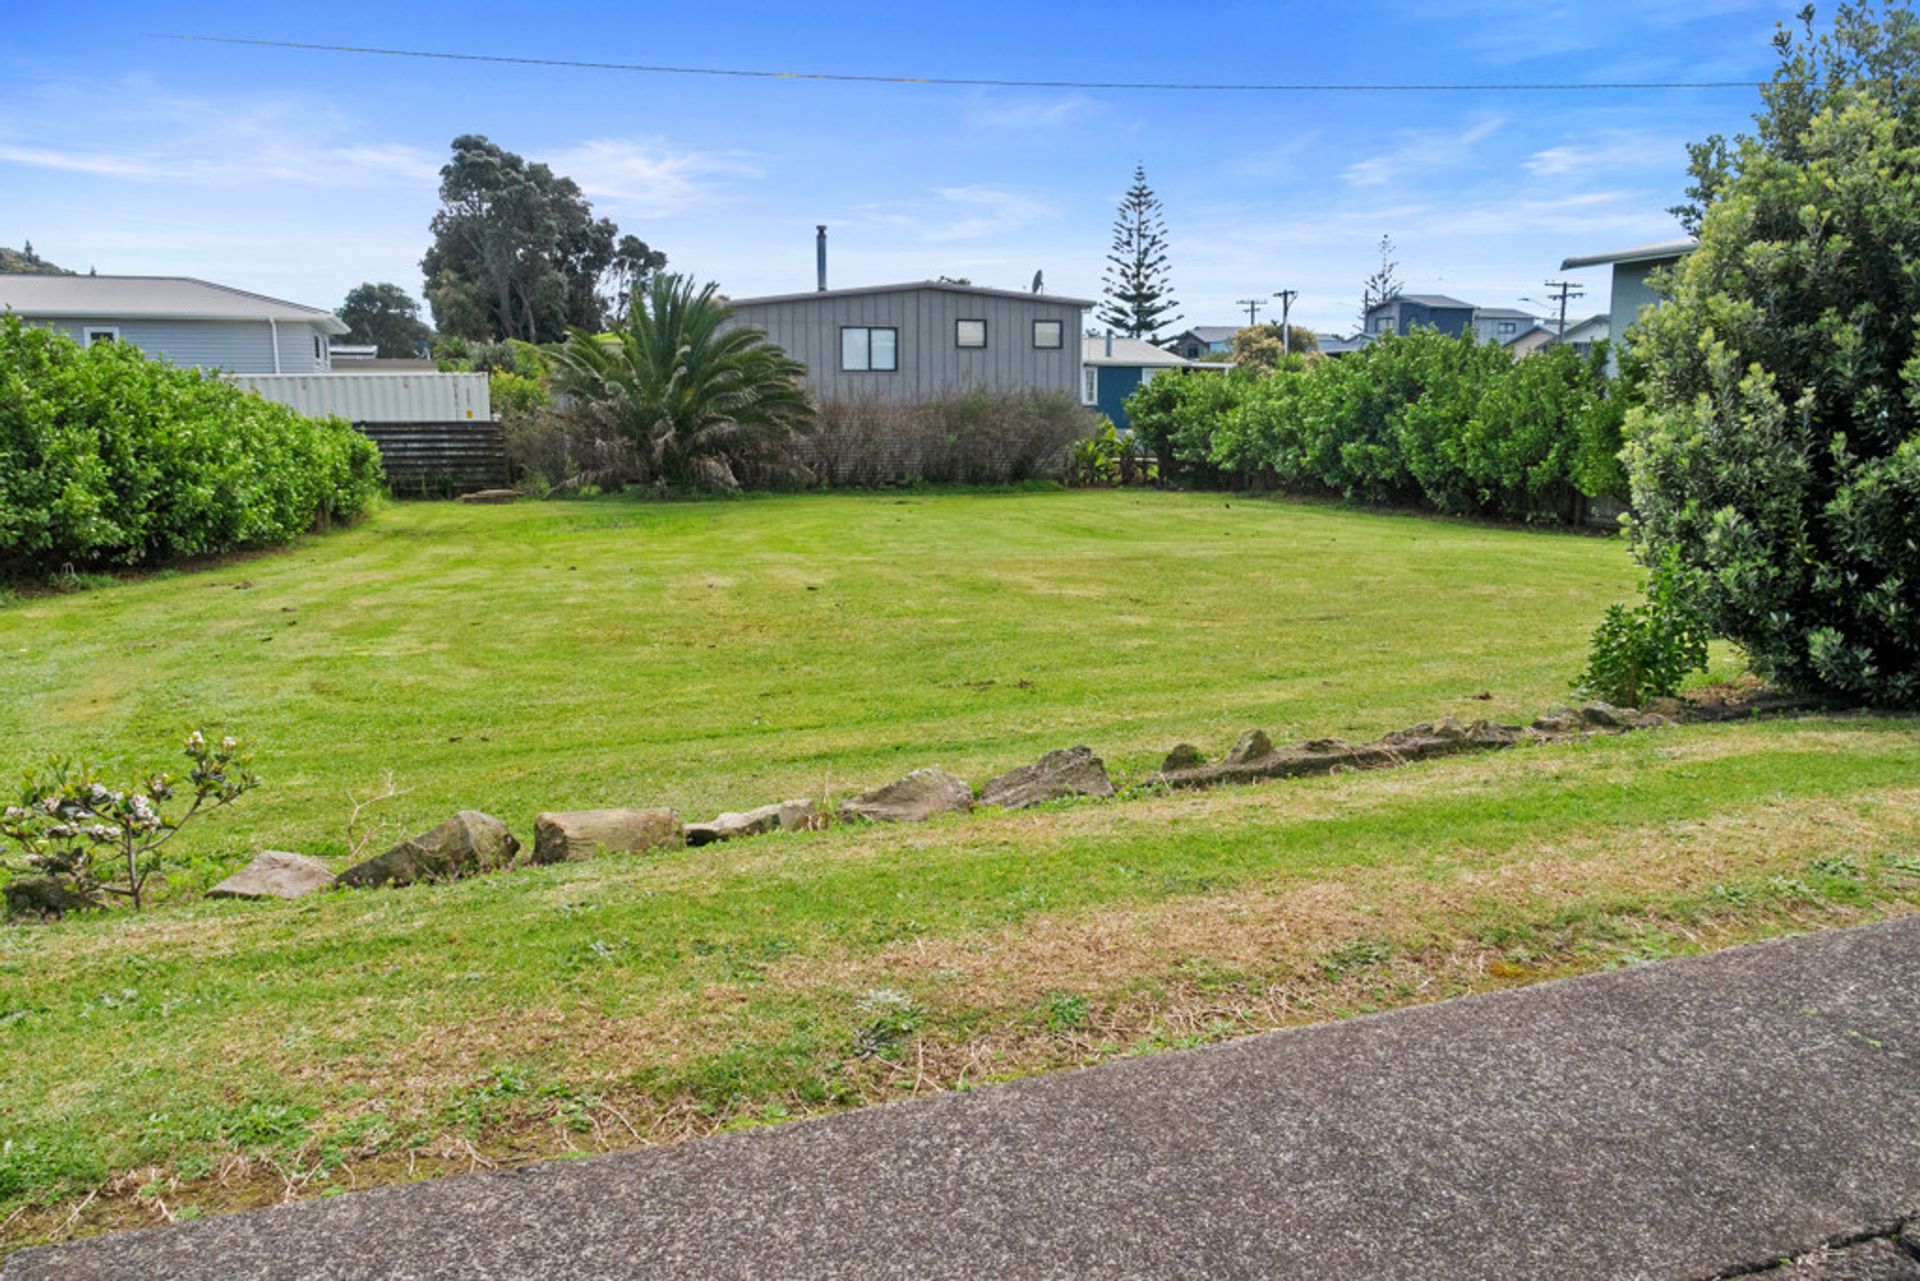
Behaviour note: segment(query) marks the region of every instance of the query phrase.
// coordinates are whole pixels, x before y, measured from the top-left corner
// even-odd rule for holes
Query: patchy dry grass
[[[271,904],[199,903],[145,916],[0,932],[0,1112],[13,1145],[0,1160],[6,1245],[530,1159],[632,1146],[1687,952],[1920,909],[1920,727],[1908,719],[1816,718],[1671,730],[1421,764],[1403,770],[974,816],[910,829],[858,827],[513,873],[452,885]]]

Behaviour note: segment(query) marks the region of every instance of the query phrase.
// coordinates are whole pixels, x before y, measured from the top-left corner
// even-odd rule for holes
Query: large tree
[[[420,319],[418,303],[397,284],[366,282],[351,290],[334,314],[349,327],[348,342],[376,345],[378,357],[403,358],[422,354],[432,337],[432,330]]]
[[[1363,282],[1363,296],[1359,319],[1362,331],[1366,329],[1369,315],[1375,308],[1396,298],[1401,294],[1403,287],[1398,277],[1399,262],[1393,258],[1396,247],[1390,236],[1383,234],[1378,244],[1380,267]]]
[[[1686,215],[1701,244],[1662,281],[1671,298],[1628,331],[1645,401],[1627,420],[1637,555],[1649,566],[1677,563],[1711,630],[1743,647],[1757,672],[1786,684],[1878,704],[1920,706],[1920,23],[1904,5],[1842,4],[1830,32],[1816,35],[1808,9],[1800,34],[1782,27],[1775,41],[1780,58],[1753,135],[1696,146]]]
[[[1162,332],[1179,321],[1173,296],[1166,232],[1161,203],[1147,182],[1143,166],[1136,167],[1132,184],[1119,205],[1102,285],[1105,299],[1097,311],[1098,322],[1128,336],[1158,342]]]
[[[431,224],[434,241],[422,263],[436,324],[442,333],[477,339],[558,340],[571,325],[596,330],[604,325],[610,304],[618,314],[634,287],[665,264],[665,257],[632,235],[622,237],[612,221],[597,217],[576,183],[474,134],[454,139],[452,160],[441,170],[440,207]]]

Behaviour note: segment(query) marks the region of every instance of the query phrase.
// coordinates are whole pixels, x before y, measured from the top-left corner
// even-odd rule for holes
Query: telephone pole
[[[1583,297],[1585,291],[1575,287],[1575,281],[1544,281],[1549,291],[1549,298],[1558,301],[1559,319],[1554,341],[1556,345],[1560,342],[1566,329],[1567,307],[1569,299]]]
[[[1265,304],[1264,300],[1256,299],[1247,299],[1243,300],[1236,300],[1236,305],[1244,307],[1248,310],[1248,326],[1252,328],[1257,322],[1257,313]]]
[[[1272,296],[1281,300],[1282,308],[1282,319],[1281,323],[1283,343],[1283,355],[1290,355],[1290,328],[1288,318],[1290,314],[1291,303],[1298,295],[1298,290],[1277,290]]]

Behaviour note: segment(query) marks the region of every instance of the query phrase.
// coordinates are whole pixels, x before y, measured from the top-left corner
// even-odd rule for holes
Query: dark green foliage
[[[798,380],[805,369],[752,326],[722,327],[732,312],[715,298],[715,286],[672,275],[656,275],[650,282],[644,305],[633,307],[623,328],[603,335],[576,328],[554,356],[554,387],[573,398],[582,413],[611,423],[633,443],[649,478],[676,487],[730,490],[789,469],[793,437],[811,427],[814,408]]]
[[[1598,354],[1585,358],[1562,346],[1514,362],[1504,349],[1426,330],[1384,338],[1343,359],[1311,361],[1299,357],[1260,377],[1236,369],[1224,376],[1198,371],[1163,375],[1135,392],[1126,405],[1132,427],[1160,458],[1163,473],[1193,484],[1274,485],[1292,490],[1333,493],[1357,501],[1430,507],[1452,513],[1579,521],[1589,497],[1620,495],[1624,484],[1618,461],[1621,407]]]
[[[1132,184],[1123,197],[1116,216],[1103,287],[1105,298],[1097,312],[1098,323],[1127,336],[1157,341],[1162,331],[1178,322],[1177,303],[1173,298],[1165,227],[1160,201],[1146,181],[1143,167],[1137,165]]]
[[[1651,575],[1644,604],[1633,607],[1612,605],[1593,635],[1588,667],[1575,688],[1620,706],[1637,707],[1649,698],[1674,696],[1687,673],[1704,670],[1708,657],[1708,633],[1676,558],[1670,558]]]
[[[399,286],[391,283],[366,282],[351,289],[335,315],[350,328],[346,339],[351,343],[375,345],[379,358],[406,358],[421,355],[432,336],[432,330],[420,319],[418,303]]]
[[[0,246],[0,274],[71,275],[76,273],[42,259],[28,240],[20,251]]]
[[[85,350],[62,333],[0,316],[0,572],[47,573],[69,565],[140,564],[283,543],[324,522],[355,518],[382,488],[382,471],[377,447],[343,421],[310,419],[246,394],[217,378],[147,359],[127,343],[97,344]]]
[[[1647,401],[1628,418],[1637,553],[1648,564],[1676,555],[1697,586],[1698,602],[1713,632],[1740,643],[1758,673],[1782,684],[1887,705],[1920,705],[1920,326],[1920,20],[1902,6],[1842,5],[1831,35],[1779,36],[1781,62],[1753,136],[1696,147],[1691,199],[1702,245],[1669,274],[1670,302],[1647,313],[1632,334]]]

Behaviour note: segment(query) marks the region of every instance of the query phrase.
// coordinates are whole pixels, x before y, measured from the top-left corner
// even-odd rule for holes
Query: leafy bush
[[[0,812],[0,834],[20,850],[22,864],[0,864],[0,872],[56,878],[78,899],[98,903],[102,894],[124,895],[139,910],[147,882],[160,865],[160,848],[198,814],[225,806],[259,785],[235,739],[228,737],[211,744],[203,731],[196,730],[185,742],[184,754],[192,766],[185,781],[160,772],[121,788],[109,787],[94,768],[85,763],[56,758],[43,772],[29,772],[17,801]],[[175,799],[185,801],[186,809],[169,818],[165,810]],[[105,855],[107,865],[96,862],[96,855]]]
[[[381,491],[381,460],[373,443],[339,419],[312,420],[244,393],[215,377],[146,359],[129,344],[105,343],[83,349],[65,334],[0,315],[0,571],[45,573],[67,565],[136,564],[286,542],[323,522],[352,519]]]
[[[819,484],[829,487],[875,487],[910,483],[1007,484],[1033,479],[1062,479],[1068,474],[1074,443],[1095,436],[1100,417],[1063,393],[969,391],[911,404],[872,397],[837,399],[822,403],[812,434],[796,442],[797,451]]]
[[[1627,416],[1637,552],[1646,564],[1674,555],[1690,571],[1709,627],[1742,646],[1757,673],[1780,683],[1884,705],[1920,705],[1920,325],[1920,19],[1902,6],[1877,16],[1872,5],[1842,5],[1831,35],[1778,38],[1781,59],[1754,136],[1694,147],[1691,218],[1702,242],[1663,281],[1671,300],[1645,314],[1630,336],[1644,376],[1646,404]]]
[[[1191,484],[1263,485],[1334,494],[1363,502],[1419,505],[1455,513],[1583,521],[1587,498],[1623,494],[1624,476],[1619,466],[1621,396],[1604,375],[1604,355],[1583,358],[1562,346],[1515,361],[1505,349],[1424,330],[1383,339],[1340,359],[1296,357],[1266,374],[1186,372],[1161,376],[1137,390],[1126,404],[1134,429],[1159,455],[1163,471]]]
[[[502,415],[504,447],[522,488],[541,495],[558,490],[579,492],[588,487],[613,490],[629,482],[645,479],[645,470],[638,451],[609,414],[595,407],[580,407],[565,413],[548,408]]]
[[[1612,605],[1593,635],[1588,667],[1576,685],[1577,690],[1621,706],[1639,707],[1645,699],[1674,696],[1687,673],[1705,669],[1708,657],[1708,632],[1699,611],[1695,607],[1677,558],[1670,558],[1651,576],[1645,603],[1634,607]]]

